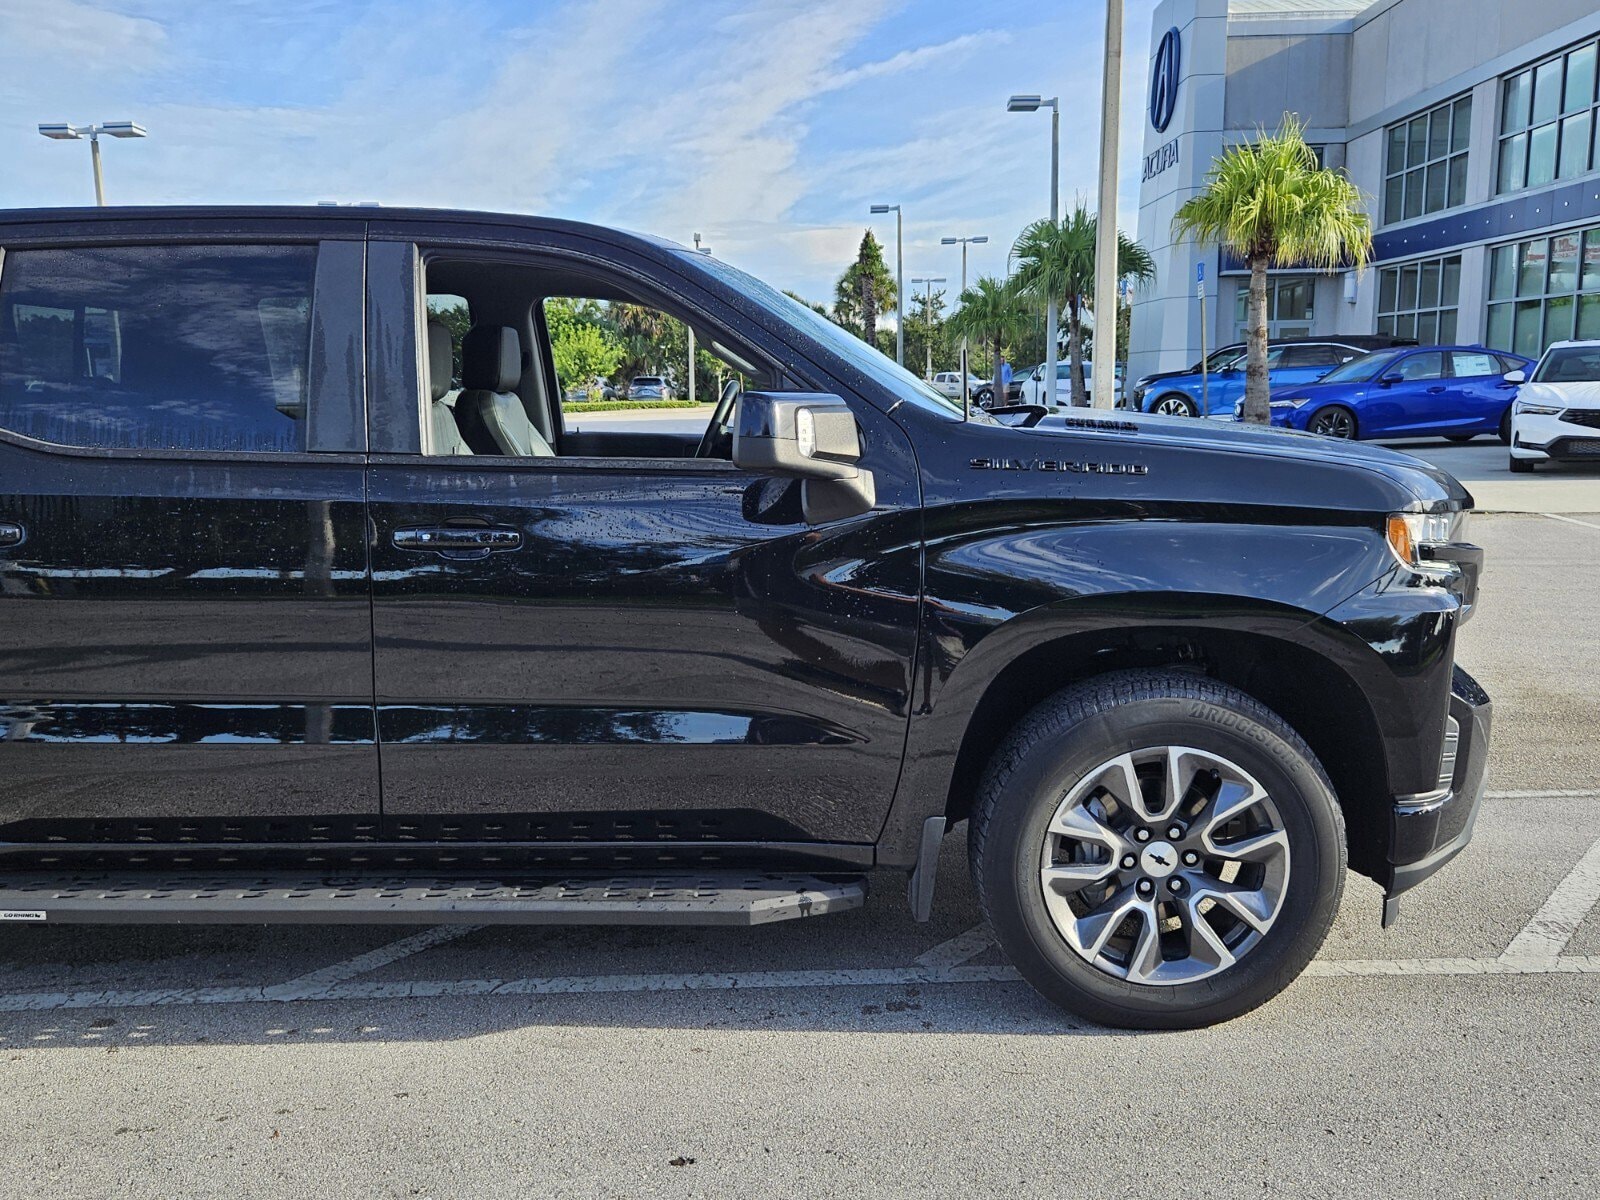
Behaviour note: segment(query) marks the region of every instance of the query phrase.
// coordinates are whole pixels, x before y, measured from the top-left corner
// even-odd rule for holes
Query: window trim
[[[365,273],[365,230],[361,226],[345,237],[319,237],[262,230],[258,233],[231,229],[227,233],[151,231],[140,235],[8,237],[0,249],[0,296],[3,292],[7,251],[177,247],[182,246],[312,246],[318,251],[312,284],[307,373],[307,445],[303,451],[253,451],[142,447],[90,447],[50,441],[0,427],[0,441],[34,451],[79,458],[155,461],[360,464],[366,454],[365,409],[366,376],[359,306],[352,303],[352,283],[356,299]],[[330,405],[321,388],[338,389],[340,401]]]
[[[1388,336],[1409,336],[1421,339],[1414,324],[1425,315],[1432,314],[1436,320],[1434,344],[1451,345],[1458,343],[1460,332],[1460,290],[1463,255],[1461,251],[1427,256],[1394,263],[1385,263],[1378,268],[1378,284],[1374,307],[1374,332]],[[1421,304],[1420,283],[1422,270],[1430,264],[1437,264],[1440,271],[1440,303],[1425,306]],[[1418,303],[1405,308],[1400,302],[1404,273],[1412,269],[1419,271]],[[1454,303],[1446,304],[1442,301],[1446,266],[1453,260],[1456,264],[1456,279],[1457,295]],[[1391,271],[1395,273],[1395,306],[1385,310],[1383,298],[1383,277]],[[1446,312],[1455,314],[1456,327],[1448,339],[1438,333],[1438,322]],[[1402,334],[1393,326],[1385,332],[1383,325],[1386,318],[1393,324],[1404,318],[1412,318],[1414,326],[1411,334]]]
[[[1468,197],[1464,194],[1460,202],[1450,203],[1449,182],[1452,167],[1457,159],[1463,160],[1462,172],[1464,181],[1470,168],[1472,108],[1472,91],[1468,89],[1384,127],[1383,163],[1382,222],[1384,226],[1425,219],[1467,205]],[[1416,163],[1411,162],[1408,141],[1398,169],[1389,161],[1395,131],[1407,136],[1411,123],[1417,120],[1424,121],[1424,157]],[[1427,157],[1427,128],[1434,114],[1440,112],[1447,114],[1444,154],[1435,157]],[[1445,175],[1444,203],[1438,208],[1427,208],[1427,176],[1430,168],[1441,167]],[[1418,213],[1408,216],[1405,212],[1405,201],[1409,186],[1409,175],[1419,172],[1423,198]],[[1457,106],[1466,100],[1466,121],[1468,130],[1465,147],[1453,150]],[[1398,179],[1401,184],[1399,211],[1390,211],[1389,192],[1391,182]]]
[[[1578,179],[1600,171],[1600,38],[1591,35],[1498,76],[1496,88],[1493,195],[1499,198]],[[1571,55],[1592,48],[1595,53],[1588,104],[1569,111],[1565,107]],[[1586,114],[1588,121],[1586,168],[1568,176],[1561,173],[1566,124]],[[1548,120],[1535,120],[1534,108],[1536,72],[1553,64],[1559,66],[1556,111]],[[1529,182],[1534,132],[1550,129],[1555,134],[1551,179],[1535,184]],[[1506,128],[1508,91],[1513,80],[1526,77],[1528,82],[1528,119],[1512,127]],[[1520,140],[1517,182],[1502,187],[1508,144]]]

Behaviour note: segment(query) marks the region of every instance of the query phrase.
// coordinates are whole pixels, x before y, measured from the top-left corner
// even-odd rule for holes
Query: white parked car
[[[932,382],[933,386],[947,397],[958,400],[962,393],[960,371],[953,372],[940,372],[935,375]],[[968,374],[968,395],[976,400],[979,391],[991,388],[991,381]]]
[[[1043,363],[1023,379],[1020,394],[1015,403],[1071,405],[1070,361],[1062,360],[1057,363],[1057,376],[1053,399],[1048,396],[1043,379],[1046,368]],[[1085,386],[1092,394],[1093,380],[1093,365],[1091,361],[1083,361],[1083,373]],[[1119,363],[1116,368],[1114,394],[1120,401],[1124,377],[1123,367]]]
[[[1506,382],[1522,384],[1512,407],[1509,469],[1516,473],[1532,472],[1540,461],[1600,462],[1600,341],[1560,341],[1549,346],[1524,382],[1524,373],[1516,370],[1505,375]]]

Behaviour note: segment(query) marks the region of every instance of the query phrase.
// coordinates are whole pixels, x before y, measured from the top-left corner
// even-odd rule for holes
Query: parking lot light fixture
[[[101,135],[125,139],[147,137],[147,132],[142,125],[133,121],[116,121],[80,126],[76,126],[66,123],[41,123],[38,127],[39,134],[53,140],[88,140],[90,144],[96,200],[97,206],[104,206],[105,202],[99,140]]]
[[[1044,107],[1050,108],[1052,113],[1051,170],[1050,181],[1050,220],[1053,226],[1059,222],[1059,180],[1060,114],[1059,97],[1046,99],[1039,95],[1011,95],[1007,105],[1007,112],[1033,112]],[[1045,379],[1049,397],[1047,403],[1054,404],[1056,398],[1055,385],[1058,357],[1058,333],[1059,311],[1057,298],[1052,295],[1047,298]]]
[[[897,315],[896,358],[899,365],[904,366],[904,327],[905,317],[903,259],[903,216],[900,204],[875,204],[870,207],[870,212],[874,214],[886,214],[892,210],[896,215],[896,261]]]
[[[972,244],[985,244],[988,240],[987,234],[964,237],[941,237],[941,245],[961,244],[962,249],[961,294],[965,293],[967,286],[967,268],[968,246]],[[969,409],[969,347],[967,338],[963,336],[960,355],[961,389],[963,412],[963,420],[965,420]]]

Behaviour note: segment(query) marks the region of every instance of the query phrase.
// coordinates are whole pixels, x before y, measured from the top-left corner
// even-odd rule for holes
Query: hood
[[[1409,496],[1411,504],[1427,509],[1449,506],[1474,507],[1470,493],[1449,473],[1416,457],[1373,445],[1274,427],[1118,410],[1109,414],[1056,414],[1044,417],[1029,431],[1036,436],[1052,437],[1117,426],[1117,431],[1150,446],[1280,460],[1321,471],[1342,469],[1376,475]]]
[[[1600,408],[1600,381],[1584,381],[1580,382],[1532,382],[1519,385],[1518,399],[1537,403],[1589,409]]]

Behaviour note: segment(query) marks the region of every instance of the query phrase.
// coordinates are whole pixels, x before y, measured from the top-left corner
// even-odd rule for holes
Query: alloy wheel
[[[1193,411],[1188,402],[1181,398],[1174,396],[1168,396],[1158,401],[1153,411],[1158,414],[1164,415],[1188,417],[1193,415]]]
[[[1138,985],[1190,984],[1228,969],[1252,951],[1273,926],[1283,907],[1290,871],[1289,839],[1277,807],[1263,786],[1240,766],[1217,754],[1188,747],[1158,746],[1124,754],[1105,762],[1069,789],[1049,822],[1042,844],[1040,877],[1045,906],[1056,929],[1074,952],[1102,972]]]
[[[1354,420],[1350,414],[1342,410],[1334,410],[1318,414],[1311,423],[1311,432],[1344,439],[1353,439],[1355,434]]]

